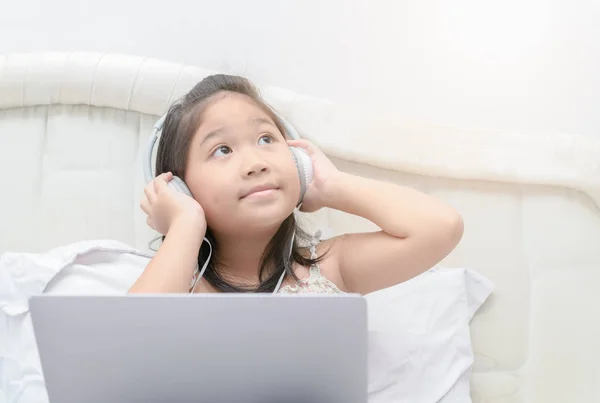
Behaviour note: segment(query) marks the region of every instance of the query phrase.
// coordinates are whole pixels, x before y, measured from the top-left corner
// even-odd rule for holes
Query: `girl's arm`
[[[324,206],[368,219],[381,228],[380,232],[347,234],[337,238],[331,245],[330,253],[332,269],[337,268],[347,291],[364,294],[392,286],[416,276],[434,266],[452,251],[461,239],[463,232],[463,223],[460,214],[450,206],[413,189],[339,172],[328,180],[323,192]]]
[[[198,254],[203,238],[201,221],[183,216],[180,220],[174,221],[158,251],[134,285],[130,288],[129,293],[188,293],[192,277],[197,264]]]

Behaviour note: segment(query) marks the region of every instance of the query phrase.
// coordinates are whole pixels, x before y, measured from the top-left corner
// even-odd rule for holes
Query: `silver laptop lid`
[[[367,316],[365,299],[355,295],[333,296],[283,296],[236,294],[215,295],[37,296],[30,300],[31,314],[50,403],[185,402],[256,402],[365,403],[367,399]]]

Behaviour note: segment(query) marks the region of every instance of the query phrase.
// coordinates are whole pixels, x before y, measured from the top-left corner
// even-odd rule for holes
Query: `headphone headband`
[[[144,178],[146,183],[151,182],[154,176],[152,166],[152,157],[154,146],[162,129],[166,117],[166,113],[155,123],[151,137],[147,148],[145,162],[143,166],[144,170]]]

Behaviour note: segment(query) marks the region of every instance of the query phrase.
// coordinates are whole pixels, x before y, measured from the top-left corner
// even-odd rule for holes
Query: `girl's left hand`
[[[312,182],[309,185],[304,197],[299,211],[308,212],[314,212],[326,206],[327,194],[327,188],[340,172],[324,153],[308,140],[300,139],[302,140],[288,140],[288,145],[305,149],[312,161],[314,174]]]

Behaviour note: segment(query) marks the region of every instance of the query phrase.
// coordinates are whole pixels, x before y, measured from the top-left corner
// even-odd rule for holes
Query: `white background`
[[[471,128],[497,129],[523,132],[600,134],[600,3],[592,0],[458,0],[454,1],[402,0],[261,0],[167,1],[125,0],[0,0],[0,53],[39,51],[82,51],[117,52],[153,57],[245,74],[262,82],[357,105],[367,113],[372,108],[404,118]]]

